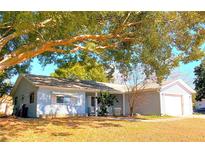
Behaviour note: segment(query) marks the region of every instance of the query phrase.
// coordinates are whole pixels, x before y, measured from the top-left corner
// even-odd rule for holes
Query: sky
[[[195,77],[194,72],[194,68],[200,64],[200,61],[197,61],[186,64],[182,64],[174,70],[173,70],[168,79],[177,79],[181,78],[183,80],[189,85],[193,88],[194,88],[194,86],[193,82]],[[44,75],[48,76],[53,72],[54,72],[57,67],[53,64],[51,64],[47,65],[44,69],[40,64],[40,62],[36,59],[38,58],[34,58],[34,61],[32,63],[32,68],[30,73],[33,74],[40,75]],[[17,76],[14,76],[12,79],[12,83],[15,83]]]
[[[170,75],[170,77],[168,79],[172,78],[172,76],[177,76],[176,79],[181,79],[183,80],[189,85],[193,88],[194,88],[194,86],[193,82],[195,78],[194,71],[194,69],[195,67],[200,65],[200,61],[193,61],[195,62],[191,62],[187,64],[182,64],[178,67],[174,69]],[[178,75],[178,76],[176,75],[177,73]]]
[[[57,67],[53,64],[50,64],[48,65],[44,68],[43,68],[37,58],[34,58],[34,61],[32,63],[32,69],[30,73],[33,74],[40,75],[44,75],[48,76],[52,73],[54,72]]]
[[[54,64],[50,64],[48,65],[44,68],[43,68],[37,58],[34,58],[34,59],[31,65],[32,65],[31,68],[31,69],[30,73],[32,74],[39,75],[43,75],[48,76],[55,71],[56,67],[57,68]],[[11,80],[12,83],[16,83],[15,82],[18,76],[14,76]]]

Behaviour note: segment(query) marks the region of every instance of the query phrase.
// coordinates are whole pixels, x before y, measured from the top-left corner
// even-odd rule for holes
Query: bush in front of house
[[[115,102],[118,102],[117,97],[113,95],[108,92],[100,92],[100,96],[98,98],[97,96],[97,101],[99,105],[99,109],[100,109],[98,113],[100,116],[104,116],[108,114],[108,109],[109,107],[114,105]]]

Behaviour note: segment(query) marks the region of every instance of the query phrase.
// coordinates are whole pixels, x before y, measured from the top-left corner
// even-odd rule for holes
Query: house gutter
[[[94,89],[96,90],[86,89],[71,88],[58,87],[54,86],[48,86],[40,85],[36,85],[37,88],[45,88],[49,89],[47,88],[51,89],[64,90],[75,91],[90,92],[106,92],[107,91],[111,93],[112,94],[122,94],[125,92],[117,91],[104,90]]]

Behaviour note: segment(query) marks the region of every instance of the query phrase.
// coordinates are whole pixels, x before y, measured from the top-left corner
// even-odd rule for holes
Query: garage
[[[181,116],[183,115],[183,111],[182,107],[183,109],[182,100],[182,96],[180,95],[174,95],[168,94],[164,94],[163,98],[164,97],[165,114],[167,115],[174,116]]]
[[[161,100],[160,104],[161,111],[161,115],[180,116],[187,116],[192,115],[193,112],[192,94],[196,92],[183,81],[181,80],[176,80],[176,81],[165,84],[162,87],[161,85],[160,94]]]
[[[146,84],[144,89],[138,94],[140,99],[136,102],[135,108],[134,110],[136,114],[149,115],[159,115],[180,116],[189,116],[193,114],[193,111],[192,94],[196,92],[188,85],[182,80],[178,79],[180,80],[169,81],[165,81],[160,84],[160,85],[156,83],[148,83]],[[129,104],[127,103],[126,107],[125,105],[125,109],[127,116],[129,113]],[[128,99],[129,95],[126,96],[126,100],[128,103]]]

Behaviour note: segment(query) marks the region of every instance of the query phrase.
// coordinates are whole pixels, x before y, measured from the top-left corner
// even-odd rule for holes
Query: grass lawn
[[[0,118],[0,141],[61,141],[205,141],[205,119],[200,119],[194,118],[173,121],[159,122],[139,122],[121,121],[117,121],[109,120],[105,118],[85,117],[68,117],[70,118],[42,119],[26,119],[4,118]]]

